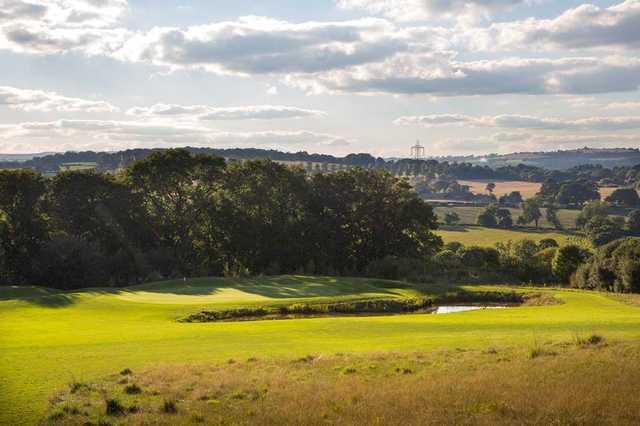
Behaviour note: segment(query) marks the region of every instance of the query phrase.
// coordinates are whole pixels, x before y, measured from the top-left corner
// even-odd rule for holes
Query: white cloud
[[[604,108],[608,110],[625,110],[640,111],[640,102],[634,101],[625,101],[623,102],[613,102],[606,104]]]
[[[141,147],[166,147],[189,146],[220,147],[249,147],[256,146],[277,149],[293,149],[312,148],[316,149],[348,147],[353,140],[334,135],[309,131],[294,131],[280,130],[249,132],[226,132],[195,125],[141,121],[81,120],[58,120],[47,122],[27,122],[0,126],[0,136],[2,151],[7,153],[20,152],[96,149],[102,151]]]
[[[424,127],[450,126],[450,125],[512,129],[539,130],[572,131],[616,131],[640,129],[640,116],[632,117],[593,117],[577,119],[544,118],[522,115],[510,115],[484,116],[478,117],[463,115],[444,114],[442,115],[408,116],[401,117],[395,120],[394,124],[402,126],[417,125]]]
[[[583,4],[575,8],[568,10],[554,19],[542,19],[530,18],[526,20],[493,24],[490,28],[473,31],[463,34],[461,38],[476,48],[493,49],[513,48],[518,49],[536,47],[544,49],[574,49],[597,48],[616,46],[634,49],[640,47],[640,0],[627,0],[607,8],[601,8],[592,4]]]
[[[399,21],[413,21],[440,18],[464,20],[476,20],[481,17],[486,17],[495,12],[502,10],[506,10],[518,5],[528,3],[528,0],[336,0],[337,6],[348,9],[360,9],[371,13],[385,16]]]
[[[380,61],[410,49],[426,48],[425,43],[412,40],[410,34],[399,30],[389,22],[381,19],[367,18],[352,21],[291,23],[264,17],[248,16],[235,21],[222,22],[182,29],[176,28],[155,28],[145,33],[140,33],[130,37],[114,56],[122,60],[146,62],[173,68],[197,68],[220,74],[247,75],[263,74],[312,73]]]
[[[346,69],[308,75],[296,73],[285,78],[285,83],[312,93],[405,94],[427,94],[440,97],[453,96],[516,94],[586,94],[631,91],[636,91],[640,85],[640,59],[615,57],[597,58],[593,57],[549,59],[527,59],[515,58],[466,62],[450,61],[436,55],[400,55],[382,63],[357,66]]]
[[[127,0],[0,0],[0,49],[5,49],[20,53],[39,54],[52,54],[78,50],[87,54],[108,54],[121,46],[130,31],[120,28],[111,28],[125,12],[128,8]]]
[[[12,109],[27,111],[34,111],[47,112],[51,111],[64,112],[117,112],[118,108],[111,104],[105,101],[98,101],[69,97],[63,96],[56,93],[39,90],[22,89],[4,86],[0,86],[0,106],[6,106]]]
[[[321,117],[327,114],[321,111],[294,107],[266,105],[235,107],[216,107],[205,105],[193,105],[189,106],[170,104],[156,104],[149,107],[136,107],[127,111],[127,115],[146,117],[159,117],[176,116],[205,121],[228,120],[257,120],[290,119],[309,117]]]
[[[0,0],[0,23],[22,23],[37,22],[51,26],[62,27],[104,27],[114,25],[128,8],[128,0]]]

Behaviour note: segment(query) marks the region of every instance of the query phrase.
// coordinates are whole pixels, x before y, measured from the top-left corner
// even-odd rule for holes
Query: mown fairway
[[[444,243],[453,242],[459,242],[467,246],[474,246],[493,247],[497,242],[517,241],[528,239],[536,241],[549,238],[555,239],[561,246],[572,238],[580,238],[570,233],[559,232],[555,232],[548,230],[511,230],[493,229],[476,226],[457,226],[455,227],[447,227],[437,231],[436,233],[443,238]]]
[[[604,335],[609,342],[640,338],[640,308],[602,294],[564,290],[546,289],[565,303],[560,305],[479,311],[444,315],[410,315],[303,319],[293,320],[192,324],[177,323],[175,319],[204,307],[214,308],[306,300],[328,300],[402,296],[432,293],[436,289],[411,287],[389,281],[300,277],[280,277],[242,280],[207,279],[160,283],[121,290],[87,290],[65,293],[36,289],[0,288],[0,355],[0,424],[34,423],[44,414],[49,394],[73,381],[95,380],[126,368],[137,370],[155,365],[257,358],[293,358],[314,354],[357,353],[377,351],[407,351],[455,348],[485,349],[490,346],[528,348],[536,342],[569,341],[578,333]]]

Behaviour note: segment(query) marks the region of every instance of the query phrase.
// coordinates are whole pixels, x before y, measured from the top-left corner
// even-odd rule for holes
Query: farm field
[[[32,424],[45,414],[49,395],[73,382],[94,381],[124,369],[169,368],[175,364],[212,363],[253,358],[276,363],[312,355],[333,356],[337,353],[368,354],[392,351],[399,354],[421,351],[465,349],[479,351],[491,346],[511,350],[529,348],[537,342],[552,343],[571,341],[578,334],[602,334],[610,343],[640,338],[640,308],[605,294],[557,289],[513,289],[547,293],[564,303],[554,305],[477,311],[443,315],[418,314],[387,316],[338,317],[271,321],[207,323],[184,324],[175,320],[198,310],[286,303],[404,297],[452,291],[462,287],[452,286],[443,288],[380,280],[317,277],[284,276],[269,278],[239,279],[203,279],[163,282],[120,289],[90,289],[68,292],[31,288],[0,287],[0,394],[0,424]],[[467,291],[501,291],[506,287],[488,286],[468,286]]]
[[[484,207],[472,206],[468,207],[464,206],[457,207],[435,207],[435,211],[438,216],[443,218],[447,211],[454,211],[460,216],[460,224],[465,225],[475,225],[477,222],[477,217],[484,209]],[[576,227],[575,222],[580,212],[579,210],[574,210],[562,209],[558,211],[557,215],[564,229],[575,229]],[[539,224],[540,228],[546,228],[553,229],[553,226],[546,219],[546,209],[542,208],[541,211],[543,215]],[[522,209],[510,208],[510,210],[515,223],[522,212]]]
[[[495,183],[496,187],[493,192],[498,197],[514,191],[519,191],[524,199],[531,198],[535,196],[539,191],[541,187],[541,183],[522,181],[509,181],[475,180],[459,180],[458,182],[462,185],[466,185],[470,186],[471,191],[477,194],[486,194],[486,185],[491,182]],[[602,187],[598,189],[603,200],[613,193],[618,187]]]
[[[521,181],[507,181],[485,180],[458,180],[459,184],[470,186],[471,191],[477,194],[486,194],[486,185],[491,182],[495,183],[496,186],[493,192],[498,198],[503,195],[510,193],[518,190],[525,199],[534,197],[539,191],[541,187],[541,183]]]
[[[525,239],[533,240],[537,242],[543,239],[551,238],[556,240],[560,245],[564,245],[572,238],[579,238],[579,236],[565,232],[555,232],[548,230],[508,230],[487,228],[476,226],[457,226],[455,227],[445,227],[435,232],[442,237],[445,243],[454,242],[459,242],[467,246],[474,246],[493,247],[497,242],[517,241]]]

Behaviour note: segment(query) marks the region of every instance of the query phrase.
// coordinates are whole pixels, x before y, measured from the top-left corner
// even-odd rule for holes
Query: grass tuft
[[[127,368],[124,368],[120,373],[120,375],[126,376],[128,375],[132,375],[133,373],[131,369]]]
[[[142,391],[141,387],[136,384],[129,384],[131,385],[127,385],[124,390],[126,394],[133,395],[139,394],[143,392]]]
[[[123,405],[116,399],[109,399],[105,401],[105,411],[106,415],[113,416],[120,416],[125,415],[125,409]]]
[[[597,334],[593,334],[587,337],[579,335],[575,335],[574,339],[577,346],[587,347],[590,346],[597,346],[603,344],[605,340],[604,337]]]
[[[74,381],[69,384],[69,389],[71,394],[75,394],[76,393],[90,390],[90,386],[88,384]]]
[[[178,412],[177,405],[174,400],[165,400],[162,406],[161,411],[166,414],[175,414]]]
[[[346,367],[342,369],[341,373],[344,375],[349,375],[354,374],[358,371],[353,367]]]

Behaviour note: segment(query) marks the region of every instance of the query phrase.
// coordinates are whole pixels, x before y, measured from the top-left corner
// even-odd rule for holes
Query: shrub
[[[125,393],[131,395],[138,394],[142,393],[142,389],[136,384],[130,384],[125,387]]]
[[[446,271],[459,269],[463,265],[460,256],[455,252],[448,250],[443,250],[434,256],[433,260],[434,264]]]
[[[629,215],[627,219],[627,228],[629,232],[635,235],[636,235],[640,234],[640,210],[633,210]]]
[[[575,245],[567,245],[557,250],[552,262],[552,271],[559,281],[564,283],[568,283],[572,274],[577,270],[579,266],[587,261],[590,255],[590,253],[584,249]]]
[[[620,292],[640,292],[640,238],[627,238],[615,241],[599,248],[586,266],[578,269],[572,278],[572,283],[575,287]]]
[[[585,233],[595,246],[601,246],[617,239],[623,236],[622,227],[607,217],[597,216],[587,222],[584,227]]]
[[[161,411],[164,413],[169,414],[174,414],[178,411],[176,403],[172,400],[165,400],[162,407]]]
[[[544,250],[548,248],[560,247],[559,246],[559,245],[555,239],[550,238],[541,239],[538,243],[539,250]]]
[[[125,414],[125,409],[123,406],[118,400],[114,399],[109,399],[105,401],[106,408],[105,411],[107,415],[112,416],[120,416]]]
[[[575,339],[576,345],[581,346],[596,346],[601,344],[604,342],[604,338],[601,336],[596,334],[592,334],[591,336],[585,337],[578,335],[575,336]]]
[[[456,241],[452,241],[444,245],[443,249],[455,252],[457,252],[464,248],[464,245],[461,243]]]
[[[451,211],[446,213],[445,214],[444,219],[444,223],[447,225],[451,226],[455,225],[460,222],[460,218],[458,214],[455,212]]]

